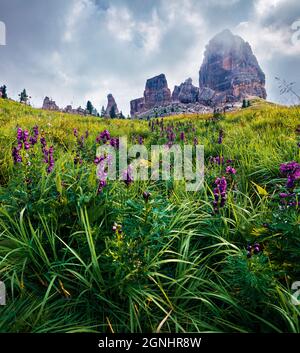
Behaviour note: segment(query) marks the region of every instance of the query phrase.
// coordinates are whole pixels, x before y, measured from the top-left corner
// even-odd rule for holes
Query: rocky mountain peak
[[[105,114],[108,118],[111,114],[111,112],[114,107],[115,116],[116,115],[120,114],[119,113],[118,107],[116,102],[115,99],[111,93],[110,92],[107,96],[107,106],[105,112]]]
[[[191,78],[186,79],[183,83],[175,86],[171,96],[165,75],[161,74],[147,80],[143,97],[130,101],[131,116],[157,116],[156,108],[162,107],[165,112],[169,106],[171,112],[187,111],[184,106],[186,106],[189,112],[193,111],[207,111],[206,107],[211,109],[218,108],[223,109],[228,103],[230,107],[238,106],[243,99],[251,96],[255,96],[266,99],[265,80],[265,76],[248,42],[246,42],[240,37],[233,34],[230,30],[226,29],[216,35],[209,41],[204,54],[204,59],[199,72],[199,88],[193,85]]]
[[[187,78],[180,86],[175,86],[172,95],[172,99],[174,102],[178,102],[187,104],[190,103],[194,103],[198,101],[199,88],[194,86],[193,86],[191,78]]]
[[[245,42],[242,38],[234,34],[229,30],[224,30],[209,41],[204,54],[204,59],[199,74],[199,82],[200,88],[207,87],[217,92],[225,92],[228,101],[240,100],[248,96],[257,96],[262,98],[266,98],[265,83],[265,76],[259,65],[257,60],[253,53],[249,43]]]
[[[144,94],[145,103],[144,105],[145,109],[150,109],[156,106],[162,106],[167,104],[171,102],[171,92],[168,87],[168,84],[166,78],[164,74],[160,74],[160,75],[154,77],[147,80],[146,83]]]

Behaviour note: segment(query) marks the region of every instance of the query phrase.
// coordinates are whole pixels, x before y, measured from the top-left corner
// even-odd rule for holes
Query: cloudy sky
[[[40,107],[44,96],[51,96],[61,107],[71,103],[75,106],[84,105],[89,98],[99,111],[102,105],[106,105],[106,97],[109,92],[113,93],[120,108],[125,114],[129,114],[129,100],[142,96],[146,79],[165,72],[170,89],[190,76],[198,86],[198,73],[203,57],[205,46],[211,37],[223,29],[228,28],[249,42],[266,76],[268,99],[273,101],[289,103],[292,99],[281,96],[274,76],[279,76],[287,80],[296,82],[296,88],[300,93],[300,30],[298,37],[296,31],[300,24],[294,22],[300,19],[300,0],[50,0],[0,0],[0,20],[6,24],[6,46],[0,46],[0,84],[7,83],[9,96],[16,99],[19,92],[25,87],[32,98],[33,106]]]

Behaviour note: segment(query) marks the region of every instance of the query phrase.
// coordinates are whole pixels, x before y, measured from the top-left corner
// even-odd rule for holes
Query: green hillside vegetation
[[[0,98],[0,278],[7,286],[7,306],[0,306],[0,332],[285,332],[300,332],[300,308],[292,300],[292,283],[300,280],[300,215],[299,211],[300,179],[300,108],[279,106],[253,100],[250,107],[222,115],[186,115],[148,121],[108,119],[43,111]],[[171,142],[170,133],[178,144],[204,144],[205,158],[205,185],[199,192],[186,192],[184,181],[169,180],[165,181],[111,181],[101,184],[96,176],[96,146],[105,143],[116,145],[117,138],[126,135],[130,144],[142,143],[146,146]]]

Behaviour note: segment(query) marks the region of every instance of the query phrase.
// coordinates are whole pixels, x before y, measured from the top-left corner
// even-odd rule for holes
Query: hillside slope
[[[0,332],[168,332],[300,332],[299,308],[291,299],[291,284],[300,278],[300,259],[299,240],[300,230],[299,197],[300,192],[299,107],[282,107],[258,102],[252,107],[224,115],[193,115],[169,117],[150,121],[112,120],[48,112],[0,99],[0,277],[7,287],[7,305],[1,308]],[[134,180],[127,169],[125,181],[112,181],[96,175],[97,167],[96,150],[99,145],[110,144],[119,154],[117,138],[127,136],[129,145],[142,144],[148,148],[153,144],[204,145],[205,161],[205,186],[197,192],[187,192],[185,180]],[[148,161],[143,161],[142,168],[152,163],[149,153]]]

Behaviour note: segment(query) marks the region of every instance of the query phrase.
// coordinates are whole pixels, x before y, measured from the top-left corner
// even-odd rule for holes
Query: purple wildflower
[[[49,149],[50,150],[45,149],[44,152],[45,161],[48,165],[46,169],[48,174],[51,173],[54,167],[54,159],[53,155],[54,149],[52,145]]]
[[[45,137],[42,137],[40,140],[42,147],[42,149],[46,147],[46,141]]]
[[[171,142],[175,141],[176,137],[175,133],[174,132],[170,132],[168,135],[168,140]]]
[[[107,155],[107,156],[102,155],[102,156],[96,158],[94,162],[97,166],[97,178],[99,181],[98,187],[97,194],[99,194],[107,184],[108,170],[108,166],[111,165],[112,161],[112,157],[111,155]]]
[[[132,171],[132,167],[129,165],[127,169],[123,172],[122,178],[126,185],[129,186],[133,181]]]
[[[152,194],[146,191],[144,192],[143,193],[143,197],[146,203],[147,203],[151,195]]]
[[[295,186],[295,181],[299,179],[300,179],[300,164],[294,161],[291,162],[280,164],[280,172],[285,176],[287,176],[287,182],[286,187],[290,189],[294,188]]]
[[[23,130],[20,128],[18,128],[17,131],[17,138],[18,142],[24,142],[24,143],[28,141],[29,135],[29,134],[28,130]]]
[[[83,134],[80,138],[79,140],[78,138],[78,142],[79,148],[83,148],[84,146],[84,142],[85,138]]]
[[[36,124],[33,128],[34,135],[36,138],[39,134],[39,130],[37,125]]]
[[[284,163],[280,165],[280,172],[285,175],[292,173],[296,170],[300,168],[300,164],[294,161],[286,163]]]
[[[23,142],[26,142],[28,140],[29,136],[29,131],[28,130],[24,130],[23,133]]]
[[[110,145],[116,149],[119,149],[119,138],[111,138],[110,141]]]
[[[97,169],[97,177],[99,181],[98,185],[97,194],[101,193],[103,189],[107,184],[107,178],[108,174],[107,169],[107,165],[110,161],[109,155],[108,157],[102,156],[95,158],[95,162],[97,160]]]
[[[78,132],[77,128],[73,128],[73,133],[75,137],[78,137]]]
[[[109,140],[110,140],[110,134],[108,130],[104,130],[101,134],[100,132],[100,140],[105,143]]]
[[[21,128],[18,128],[17,131],[17,137],[18,141],[21,141],[23,134],[23,132]]]
[[[216,164],[220,165],[224,163],[224,158],[223,156],[219,156],[213,157],[211,156],[209,160],[211,162],[209,163]]]
[[[226,196],[227,186],[227,182],[225,177],[224,176],[220,178],[217,178],[215,181],[216,188],[215,186],[214,191],[213,189],[214,199],[213,204],[215,212],[219,211],[218,210],[218,207],[224,207],[226,201],[227,195]]]
[[[279,196],[281,198],[286,198],[292,195],[293,194],[284,193],[280,193]]]
[[[22,162],[22,158],[19,153],[20,149],[18,147],[14,147],[12,150],[12,155],[15,165],[16,163],[20,163]]]
[[[232,175],[236,174],[236,169],[230,166],[227,166],[226,169],[226,173],[228,174],[232,174]]]
[[[97,194],[101,193],[104,188],[107,184],[108,183],[104,180],[99,180],[98,188],[97,190]]]
[[[218,140],[218,144],[222,144],[224,136],[224,131],[221,129],[220,128]]]
[[[258,243],[254,243],[252,246],[250,245],[247,246],[247,257],[250,258],[251,258],[254,253],[256,255],[262,251],[262,248],[260,244]]]
[[[254,245],[254,251],[253,249],[254,254],[258,254],[261,250],[260,244],[256,243]]]
[[[74,158],[74,163],[75,165],[80,164],[80,166],[83,162],[83,160],[79,157],[81,156],[77,154]]]
[[[17,131],[17,147],[14,147],[12,150],[12,155],[15,165],[16,163],[20,163],[22,162],[22,158],[20,154],[20,152],[24,146],[24,150],[29,150],[31,145],[34,145],[32,144],[36,143],[35,138],[30,138],[29,140],[29,134],[28,130],[23,130],[20,128],[18,128]]]
[[[30,137],[30,142],[33,147],[37,142],[37,137],[33,136]]]
[[[94,160],[94,164],[97,165],[101,162],[105,160],[105,157],[103,156],[99,156],[101,157],[96,157]]]

